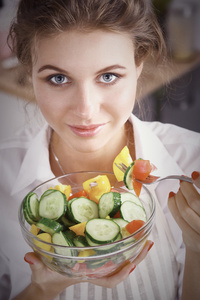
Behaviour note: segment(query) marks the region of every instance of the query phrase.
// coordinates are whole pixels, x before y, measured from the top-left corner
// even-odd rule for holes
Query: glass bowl
[[[58,273],[82,280],[93,279],[109,275],[116,272],[130,261],[133,261],[141,251],[147,238],[151,232],[155,216],[155,200],[149,190],[143,185],[140,197],[146,212],[147,218],[146,223],[138,230],[133,234],[120,240],[105,245],[82,247],[68,247],[54,244],[43,241],[30,232],[31,225],[26,222],[23,212],[23,200],[20,206],[19,213],[19,220],[23,237],[30,247],[35,251],[46,266]],[[98,175],[106,175],[115,191],[122,193],[127,192],[134,194],[134,191],[127,190],[123,183],[117,181],[115,176],[113,173],[105,172],[92,172],[77,172],[68,174],[58,177],[56,177],[41,184],[32,190],[31,192],[35,192],[39,197],[49,188],[59,184],[71,185],[72,193],[75,193],[83,189],[82,183],[87,180],[97,176]],[[92,256],[80,257],[79,253],[84,250],[94,250],[93,255]],[[50,251],[44,250],[44,245],[49,245],[51,249]],[[70,251],[65,251],[67,247]]]

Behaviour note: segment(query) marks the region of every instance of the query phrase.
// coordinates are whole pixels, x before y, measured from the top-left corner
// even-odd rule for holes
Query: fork
[[[136,181],[141,183],[144,184],[149,185],[163,180],[176,179],[184,181],[191,183],[193,183],[193,182],[192,178],[182,175],[170,175],[165,177],[161,177],[152,175],[149,175],[145,180],[141,180],[135,179]],[[118,164],[115,163],[119,170],[120,169],[124,174],[127,168],[127,166],[126,165],[122,163]]]

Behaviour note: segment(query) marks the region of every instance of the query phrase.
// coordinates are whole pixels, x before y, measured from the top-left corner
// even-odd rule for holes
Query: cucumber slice
[[[133,168],[134,162],[132,162],[128,167],[124,174],[124,178],[123,180],[125,185],[129,190],[133,190],[133,186],[132,179]]]
[[[24,217],[28,224],[29,222],[30,225],[35,224],[37,224],[35,223],[37,222],[32,219],[31,218],[27,212],[26,205],[25,208],[23,204],[23,211]]]
[[[23,204],[23,208],[24,216],[26,220],[29,224],[32,224],[36,222],[40,219],[38,211],[39,203],[37,196],[35,193],[31,192],[25,198]]]
[[[67,205],[67,200],[65,194],[57,190],[48,190],[48,193],[42,195],[40,199],[39,206],[39,215],[42,217],[48,218],[49,219],[56,220],[60,218],[65,214]]]
[[[99,206],[99,217],[103,219],[107,217],[108,216],[112,217],[116,214],[120,207],[121,203],[121,194],[117,192],[107,192],[109,193],[104,193],[101,197],[99,201],[98,208]]]
[[[34,220],[37,221],[40,219],[39,214],[39,203],[38,198],[36,193],[30,193],[27,198],[27,206],[30,217]]]
[[[45,218],[41,218],[36,224],[36,226],[42,230],[42,231],[50,234],[51,235],[52,235],[57,232],[61,232],[59,231],[63,230],[63,226],[59,223],[57,221]]]
[[[96,243],[90,239],[90,238],[87,234],[86,232],[85,236],[87,241],[89,245],[89,246],[96,247],[98,247],[94,250],[99,254],[104,254],[109,253],[113,251],[115,251],[119,249],[119,245],[112,245],[112,244],[110,245],[106,244],[103,248],[102,246],[100,250],[99,245],[101,244],[97,243]],[[118,241],[118,240],[122,239],[122,236],[120,232],[119,233],[114,241]]]
[[[84,197],[79,197],[81,198],[76,198],[72,200],[74,201],[70,201],[68,208],[68,212],[67,212],[70,219],[76,223],[79,223],[86,222],[89,220],[96,218],[98,218],[98,206],[95,202]]]
[[[72,226],[76,224],[78,223],[74,221],[73,215],[71,211],[71,205],[74,200],[78,198],[77,197],[72,199],[71,198],[68,202],[67,200],[67,208],[65,216],[62,217],[65,218],[68,220],[73,224],[71,225],[69,226]]]
[[[143,205],[140,199],[135,195],[131,193],[127,192],[123,193],[121,193],[121,203],[124,203],[126,201],[131,201],[140,206],[143,207]]]
[[[60,219],[60,223],[66,227],[69,227],[74,225],[76,224],[67,218],[65,217],[67,216],[62,216]]]
[[[90,240],[92,243],[99,244],[104,244],[112,242],[116,240],[120,232],[120,228],[118,224],[109,219],[92,219],[86,223],[85,232],[86,238],[89,244],[90,244]]]
[[[50,194],[55,191],[55,190],[51,188],[47,190],[41,195],[40,202],[42,199],[42,198]]]
[[[73,240],[76,235],[74,231],[70,230],[65,230],[67,231],[63,231],[64,235],[72,241],[73,241]]]
[[[122,218],[113,218],[112,220],[117,223],[120,227],[120,230],[128,224],[129,222],[125,220]]]
[[[56,253],[61,255],[68,256],[77,256],[78,252],[74,249],[70,249],[67,247],[73,247],[74,245],[70,239],[69,239],[62,231],[58,233],[54,233],[52,237],[52,242],[56,245],[67,246],[60,248],[55,246],[54,248]]]
[[[73,242],[76,247],[86,247],[90,245],[88,243],[85,236],[77,235],[77,236],[73,238]]]
[[[122,218],[127,221],[129,222],[135,219],[139,219],[145,221],[146,223],[147,218],[146,213],[144,208],[138,205],[131,201],[125,201],[121,206],[120,210]]]

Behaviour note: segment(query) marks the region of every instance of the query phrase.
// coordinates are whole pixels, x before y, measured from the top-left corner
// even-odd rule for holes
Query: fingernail
[[[152,242],[149,246],[148,251],[147,249],[148,253],[154,244],[154,242]]]
[[[129,274],[133,272],[135,270],[136,266],[135,266],[130,270]]]
[[[191,176],[192,176],[192,179],[195,180],[200,176],[200,173],[196,171],[194,171]]]
[[[171,191],[169,194],[169,198],[173,197],[174,195],[175,197],[175,193]]]
[[[183,176],[183,178],[187,176],[183,175],[181,175],[182,178]],[[181,183],[185,180],[180,180],[180,184]]]
[[[33,265],[33,262],[26,259],[28,258],[24,257],[24,261],[28,263],[29,264]]]

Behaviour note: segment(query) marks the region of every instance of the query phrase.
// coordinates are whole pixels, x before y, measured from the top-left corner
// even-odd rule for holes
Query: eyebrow
[[[39,73],[45,70],[52,70],[57,71],[62,73],[67,71],[64,71],[63,69],[56,67],[52,65],[45,65],[43,66],[40,68],[39,67],[38,73]]]
[[[38,73],[39,73],[45,70],[52,70],[62,73],[69,73],[65,71],[67,70],[62,69],[52,65],[45,65],[40,68],[39,67]],[[104,72],[107,72],[113,69],[124,69],[125,71],[126,67],[123,66],[118,64],[114,64],[116,65],[112,65],[102,69],[97,72],[96,74]]]

